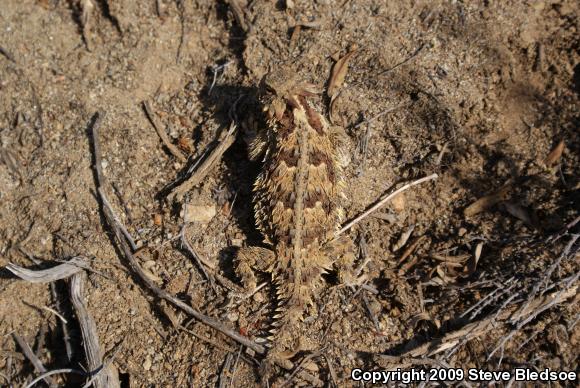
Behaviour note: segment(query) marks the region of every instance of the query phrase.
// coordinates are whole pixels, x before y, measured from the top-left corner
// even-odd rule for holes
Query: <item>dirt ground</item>
[[[253,386],[259,384],[259,368],[236,342],[157,299],[135,275],[116,246],[96,195],[90,124],[95,111],[106,112],[100,131],[103,172],[111,186],[107,192],[115,210],[141,249],[140,262],[158,285],[203,313],[216,318],[254,340],[271,316],[269,286],[237,304],[228,303],[231,291],[217,283],[214,288],[180,244],[183,203],[217,210],[212,219],[187,224],[186,239],[200,256],[218,264],[216,273],[241,286],[231,267],[235,247],[261,243],[252,216],[251,187],[260,165],[247,159],[245,121],[254,109],[258,82],[270,70],[292,61],[302,78],[325,90],[335,61],[354,49],[345,82],[333,104],[333,122],[344,127],[350,140],[344,204],[347,220],[355,217],[399,185],[437,172],[439,178],[411,188],[347,232],[358,246],[358,263],[369,278],[366,290],[341,286],[331,273],[316,300],[318,311],[304,320],[303,334],[316,344],[313,375],[332,386],[356,385],[350,378],[352,368],[384,369],[417,365],[495,370],[531,369],[577,370],[580,335],[578,296],[552,305],[524,325],[501,323],[500,313],[540,294],[577,288],[580,265],[576,240],[580,192],[580,17],[578,1],[392,1],[371,0],[259,1],[3,0],[0,6],[0,360],[0,386],[23,386],[39,375],[14,340],[14,333],[24,338],[47,369],[86,367],[80,336],[70,309],[64,280],[51,285],[22,282],[3,267],[10,262],[29,268],[47,268],[78,255],[89,257],[91,268],[84,294],[107,359],[112,357],[123,387],[162,386]],[[185,173],[230,123],[232,111],[242,131],[215,169],[179,203],[166,200],[163,188]],[[495,328],[423,359],[407,357],[406,351],[498,314]],[[191,157],[182,163],[165,149],[143,110],[142,101],[147,100],[172,141]],[[57,382],[77,387],[82,381],[72,374],[53,376]],[[323,94],[314,102],[328,116],[329,100]],[[61,319],[51,309],[66,317],[71,335],[65,342]],[[399,238],[414,226],[407,244],[397,250]],[[280,372],[281,379],[297,385],[301,379]]]

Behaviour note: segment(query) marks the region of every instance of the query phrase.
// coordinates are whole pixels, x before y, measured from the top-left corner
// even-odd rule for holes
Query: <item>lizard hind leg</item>
[[[356,260],[355,250],[354,245],[351,239],[345,236],[342,236],[326,244],[323,249],[325,254],[332,258],[333,258],[334,266],[337,272],[339,282],[348,286],[361,285],[366,279],[366,275],[358,276],[354,265]]]
[[[243,247],[238,250],[234,260],[235,272],[241,279],[243,286],[249,293],[253,293],[257,286],[255,271],[271,272],[271,268],[275,262],[275,252],[269,249],[261,247]]]

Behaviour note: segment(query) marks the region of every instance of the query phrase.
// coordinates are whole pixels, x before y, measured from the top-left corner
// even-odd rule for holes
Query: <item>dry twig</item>
[[[178,160],[182,162],[186,162],[187,158],[183,154],[170,140],[167,134],[160,124],[158,123],[157,118],[150,106],[149,101],[143,101],[143,107],[147,117],[154,128],[158,134],[163,143],[167,148],[173,156],[175,156]]]
[[[46,369],[38,357],[34,353],[26,341],[21,337],[13,332],[13,339],[17,342],[23,353],[26,357],[33,365],[36,370],[42,374],[46,373]],[[54,381],[48,376],[45,376],[43,379],[48,385],[52,387],[56,386]]]
[[[13,55],[8,51],[4,48],[0,46],[0,54],[1,54],[7,58],[9,60],[15,63],[16,63],[16,60],[15,60]]]
[[[341,234],[348,230],[368,216],[372,213],[377,210],[397,195],[404,191],[405,191],[414,186],[430,180],[437,179],[439,175],[433,174],[428,176],[409,183],[396,190],[392,193],[379,200],[376,204],[348,223],[338,231],[335,234],[335,238]]]
[[[195,166],[198,166],[191,176],[177,187],[173,188],[172,192],[168,196],[168,200],[176,200],[180,201],[187,192],[200,183],[211,170],[214,164],[218,162],[223,154],[233,143],[236,137],[237,131],[237,126],[232,122],[229,129],[221,134],[218,140],[218,144],[207,157],[205,157],[202,161],[201,158]]]
[[[101,200],[102,207],[107,223],[114,233],[120,249],[123,253],[133,271],[138,275],[141,280],[154,294],[181,309],[198,320],[219,331],[243,345],[251,349],[260,354],[264,354],[266,350],[262,345],[257,344],[233,330],[227,327],[221,322],[211,317],[205,315],[194,309],[190,306],[159,287],[150,279],[138,263],[129,245],[118,224],[117,219],[114,214],[113,209],[108,206],[106,202],[102,200],[104,194],[103,189],[103,176],[97,172],[97,189],[98,195]],[[100,150],[98,146],[98,132],[94,127],[92,132],[95,157],[95,161],[101,160],[101,155],[97,154]],[[235,125],[231,126],[235,131]],[[94,169],[98,170],[98,164]]]
[[[86,375],[86,373],[80,370],[69,368],[61,368],[63,369],[59,369],[48,371],[40,375],[24,387],[27,388],[31,388],[37,383],[40,381],[45,379],[50,376],[57,374],[68,373],[76,374],[84,376]]]
[[[389,68],[378,73],[376,76],[381,76],[386,74],[405,64],[416,57],[421,51],[424,48],[425,44],[423,43],[407,58],[401,62]]]
[[[506,325],[513,316],[518,313],[517,310],[523,306],[515,305],[506,309],[498,315],[492,315],[482,320],[470,323],[459,329],[449,333],[443,337],[421,345],[407,351],[396,358],[399,361],[408,358],[415,358],[434,355],[456,346],[464,340],[467,341],[480,336],[492,330],[498,330],[498,324]],[[523,313],[528,317],[536,315],[535,311],[544,311],[547,307],[562,303],[572,297],[576,296],[578,285],[574,285],[561,291],[551,293],[533,300]],[[408,342],[413,344],[413,341]]]

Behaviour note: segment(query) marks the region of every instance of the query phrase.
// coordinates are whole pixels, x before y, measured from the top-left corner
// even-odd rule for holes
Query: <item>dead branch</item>
[[[262,345],[257,344],[224,325],[223,323],[211,317],[205,315],[194,309],[190,306],[159,287],[147,276],[135,258],[131,249],[117,221],[112,208],[108,206],[106,202],[102,200],[104,195],[103,186],[103,176],[97,173],[97,191],[107,223],[114,233],[119,247],[127,260],[130,267],[137,274],[141,280],[154,294],[181,309],[198,320],[219,331],[243,345],[251,349],[260,354],[264,354],[266,350]],[[98,132],[94,125],[92,133],[94,147],[93,149],[95,162],[101,160],[100,150],[98,146]],[[229,133],[233,135],[236,127],[232,124]],[[217,148],[224,145],[223,141]],[[233,142],[234,137],[230,136]],[[98,165],[94,168],[98,169]],[[226,146],[223,150],[227,149]],[[219,156],[224,152],[222,151]]]
[[[533,300],[523,312],[517,312],[524,305],[517,305],[511,306],[498,315],[492,315],[486,318],[466,325],[458,330],[448,333],[442,338],[426,343],[407,351],[392,359],[398,362],[407,358],[430,357],[436,354],[456,346],[463,340],[467,341],[480,336],[492,330],[499,330],[499,325],[506,326],[511,318],[516,314],[522,314],[528,317],[537,315],[535,311],[545,311],[547,306],[553,306],[562,303],[568,299],[576,296],[578,286],[577,284],[568,288],[539,297]]]
[[[354,128],[358,128],[365,124],[370,124],[376,120],[381,117],[397,110],[401,108],[408,107],[412,104],[410,103],[406,102],[385,110],[368,119],[366,119],[358,123],[354,126]]]
[[[85,305],[83,296],[84,278],[86,274],[82,272],[72,275],[70,282],[70,295],[81,330],[83,341],[83,345],[85,352],[89,369],[91,374],[98,373],[93,383],[95,388],[120,387],[117,369],[111,365],[103,366],[103,352],[100,346],[96,325]],[[102,370],[104,368],[103,373],[99,373]]]
[[[48,283],[67,278],[81,271],[88,266],[86,258],[81,256],[77,256],[72,258],[67,262],[48,269],[40,270],[30,270],[11,263],[10,263],[4,267],[21,279],[33,283]]]
[[[578,216],[562,228],[559,232],[554,235],[550,236],[547,240],[546,238],[546,243],[553,243],[555,242],[563,236],[567,234],[569,231],[571,229],[577,224],[580,222],[580,216]]]
[[[115,223],[114,217],[111,209],[104,207],[105,216],[109,225],[113,230],[121,249],[131,268],[152,292],[160,298],[166,300],[195,318],[209,326],[221,332],[231,338],[261,354],[265,353],[265,348],[261,345],[255,343],[231,329],[227,327],[219,321],[211,317],[204,315],[185,303],[160,288],[147,276],[134,257],[120,229]],[[99,189],[100,195],[103,191]]]
[[[95,6],[91,0],[81,0],[80,5],[82,13],[81,16],[81,23],[83,40],[85,41],[86,47],[88,51],[92,51],[90,38],[89,35],[91,18],[91,14]]]
[[[231,371],[231,366],[233,358],[233,353],[228,353],[225,360],[221,373],[220,372],[219,383],[218,388],[225,388],[227,387],[226,383],[229,379],[230,383],[232,382]]]
[[[221,70],[223,76],[223,72],[226,67],[230,65],[233,61],[229,61],[221,65],[216,65],[212,67],[212,71],[213,75],[212,82],[208,90],[208,95],[212,95],[211,94],[215,85],[217,81],[218,72]]]
[[[70,338],[70,332],[66,321],[61,321],[60,325],[62,332],[62,338],[65,346],[65,350],[68,363],[73,359],[73,348],[71,344]],[[54,303],[57,311],[62,315],[63,310],[62,301],[58,294],[57,290],[55,286],[55,283],[51,283],[50,286],[52,297]]]
[[[198,265],[202,270],[205,276],[209,279],[209,278],[204,268],[203,268],[205,264],[209,269],[214,270],[216,269],[216,263],[200,256],[193,248],[189,243],[186,237],[186,230],[187,224],[184,224],[181,229],[179,234],[180,238],[181,245],[196,261]]]
[[[121,230],[121,231],[127,240],[134,252],[138,248],[134,240],[131,235],[126,228],[117,217],[115,220],[119,226]],[[105,203],[107,207],[112,208],[112,206],[108,200],[106,196],[103,191],[103,194],[101,198],[104,203]],[[114,213],[113,212],[114,218],[118,216]]]

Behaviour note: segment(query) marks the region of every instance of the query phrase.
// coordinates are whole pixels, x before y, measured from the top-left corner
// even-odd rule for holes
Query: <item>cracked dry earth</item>
[[[115,246],[97,201],[88,128],[92,115],[99,110],[107,112],[100,130],[103,173],[112,186],[108,194],[118,215],[142,248],[141,264],[158,285],[208,316],[215,317],[252,339],[259,335],[269,322],[271,294],[269,285],[239,304],[228,304],[229,291],[218,284],[213,288],[179,242],[184,202],[210,215],[187,225],[186,239],[201,257],[215,263],[217,274],[240,286],[232,267],[235,247],[260,245],[262,238],[254,224],[251,190],[261,164],[249,160],[246,148],[249,131],[243,124],[237,139],[209,175],[180,202],[170,203],[159,193],[190,167],[169,154],[142,110],[142,101],[148,100],[171,140],[195,161],[229,125],[232,105],[241,124],[257,109],[257,85],[267,72],[291,61],[303,80],[325,90],[335,61],[354,49],[345,81],[332,105],[332,119],[347,131],[349,163],[345,170],[346,188],[343,203],[347,219],[354,218],[398,184],[436,173],[440,178],[408,190],[347,232],[357,245],[357,261],[376,293],[341,286],[334,274],[328,275],[316,300],[317,312],[305,318],[299,332],[320,350],[312,360],[317,366],[316,377],[329,384],[351,386],[350,371],[357,367],[376,369],[392,367],[385,355],[396,356],[417,345],[439,338],[467,323],[493,315],[499,307],[523,300],[562,253],[578,225],[553,244],[544,242],[578,217],[580,137],[580,78],[579,7],[576,1],[305,1],[168,1],[91,0],[91,11],[83,15],[83,2],[51,0],[3,0],[0,9],[0,306],[0,386],[22,386],[38,375],[11,335],[21,335],[48,369],[86,366],[74,315],[66,308],[62,312],[71,326],[72,359],[67,358],[61,320],[49,310],[69,300],[63,281],[54,285],[23,283],[2,267],[10,262],[29,268],[47,268],[78,254],[89,257],[92,270],[84,295],[107,357],[112,354],[123,386],[258,386],[258,367],[237,357],[239,344],[158,300],[133,273]],[[578,303],[571,300],[546,310],[511,336],[500,352],[492,352],[511,329],[503,325],[434,358],[458,368],[509,369],[523,366],[540,369],[578,370]],[[579,272],[578,256],[566,255],[545,282],[556,287]],[[462,318],[461,314],[494,292],[500,296]],[[312,101],[327,118],[329,102],[323,93]],[[75,375],[56,375],[58,383],[79,386]],[[476,212],[471,205],[481,198],[494,199]],[[401,236],[414,227],[407,243],[397,250]],[[234,354],[229,370],[223,370],[229,354]],[[481,253],[475,267],[472,259],[479,246]]]

